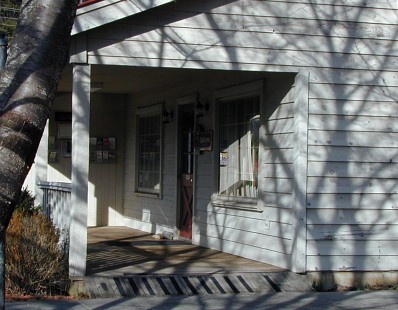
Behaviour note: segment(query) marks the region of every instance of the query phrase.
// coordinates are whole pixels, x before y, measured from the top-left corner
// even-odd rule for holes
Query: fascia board
[[[167,3],[175,1],[176,0],[105,0],[78,9],[74,24],[71,33],[72,36],[95,28],[121,19],[147,10],[161,5]]]

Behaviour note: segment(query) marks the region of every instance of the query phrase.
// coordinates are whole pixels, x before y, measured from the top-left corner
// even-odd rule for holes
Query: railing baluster
[[[60,230],[61,234],[61,241],[68,242],[69,239],[70,217],[69,207],[71,194],[71,183],[55,182],[41,182],[37,185],[43,190],[43,212],[48,218],[52,220],[55,226]],[[69,249],[69,244],[66,244],[66,251],[70,250]]]

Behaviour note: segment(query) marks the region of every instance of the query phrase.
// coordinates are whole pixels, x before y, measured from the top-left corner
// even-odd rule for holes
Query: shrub
[[[62,294],[66,293],[69,287],[68,267],[66,257],[59,243],[60,237],[60,232],[48,218],[39,211],[39,208],[34,207],[34,199],[25,189],[21,196],[20,202],[17,206],[7,230],[6,245],[6,288],[8,292],[15,294],[35,294],[43,295]]]
[[[16,210],[20,210],[21,212],[26,213],[31,216],[33,213],[39,212],[40,208],[40,207],[34,205],[34,202],[35,198],[28,189],[24,188],[21,192],[18,202],[16,206]]]

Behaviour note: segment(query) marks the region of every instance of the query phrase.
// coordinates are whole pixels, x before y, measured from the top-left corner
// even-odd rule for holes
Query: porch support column
[[[86,271],[87,247],[87,232],[88,188],[89,156],[89,138],[90,116],[90,93],[91,67],[88,65],[79,65],[73,66],[73,82],[72,105],[72,165],[71,188],[71,211],[70,234],[69,259],[69,272],[70,276],[84,276]]]
[[[298,273],[306,273],[307,255],[306,251],[307,235],[307,176],[308,154],[308,137],[309,91],[309,71],[300,71],[295,78],[294,90],[295,94],[294,107],[294,131],[293,162],[294,177],[293,200],[293,229],[292,264],[292,271]]]

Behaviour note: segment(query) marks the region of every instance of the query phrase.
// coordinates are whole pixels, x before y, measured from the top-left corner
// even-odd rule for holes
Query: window
[[[219,148],[220,152],[219,169],[219,194],[228,196],[249,197],[257,198],[258,186],[258,164],[259,142],[260,110],[260,95],[252,95],[244,97],[219,101]]]
[[[213,205],[229,208],[234,208],[257,211],[258,194],[259,148],[259,141],[262,110],[264,99],[265,80],[257,81],[221,90],[215,94],[216,106],[216,115],[215,120],[216,138],[218,150],[216,160],[217,164],[215,168],[217,187],[217,194],[213,194],[211,200]]]
[[[156,115],[139,115],[137,122],[138,129],[137,146],[138,150],[137,159],[137,192],[160,194],[161,160],[161,117],[160,113]]]

